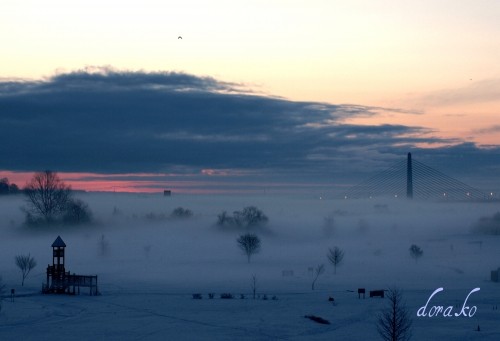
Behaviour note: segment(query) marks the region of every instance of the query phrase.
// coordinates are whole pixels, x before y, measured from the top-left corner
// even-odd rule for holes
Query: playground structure
[[[89,296],[98,295],[97,275],[92,276],[84,275],[71,274],[71,272],[66,272],[65,265],[65,251],[66,245],[59,235],[52,244],[53,252],[53,264],[47,266],[47,275],[46,282],[42,287],[42,293],[47,294],[51,293],[58,294],[80,294],[80,288],[84,287],[89,288]]]

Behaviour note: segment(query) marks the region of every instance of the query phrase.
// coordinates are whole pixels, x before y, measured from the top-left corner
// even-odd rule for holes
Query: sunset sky
[[[215,192],[331,186],[356,183],[412,151],[417,159],[473,185],[500,188],[500,7],[498,0],[344,1],[329,0],[153,1],[6,1],[0,3],[0,174],[23,185],[34,170],[54,169],[77,188],[99,190],[159,191],[164,188],[192,192]]]

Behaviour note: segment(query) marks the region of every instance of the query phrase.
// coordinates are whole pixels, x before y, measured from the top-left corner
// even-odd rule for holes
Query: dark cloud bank
[[[58,75],[44,81],[0,81],[0,170],[29,171],[47,169],[70,172],[122,173],[167,172],[201,174],[202,169],[228,169],[258,174],[264,179],[279,179],[289,181],[356,181],[388,166],[411,151],[416,158],[454,176],[487,176],[499,171],[499,148],[481,149],[473,144],[462,141],[446,141],[432,136],[432,132],[420,127],[387,124],[367,126],[343,124],[345,118],[360,116],[372,116],[382,111],[398,110],[356,105],[338,105],[310,102],[300,102],[242,91],[240,85],[221,82],[211,78],[179,73],[120,72],[102,69],[98,72],[81,71]],[[427,149],[414,148],[417,143],[439,144],[454,142],[454,147]]]

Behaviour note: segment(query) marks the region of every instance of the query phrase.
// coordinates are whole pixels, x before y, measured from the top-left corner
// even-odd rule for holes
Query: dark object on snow
[[[171,190],[164,190],[164,196],[171,196],[172,193]]]
[[[499,282],[500,278],[500,268],[499,268],[496,270],[491,271],[491,281],[494,282]]]
[[[330,322],[329,321],[317,316],[313,315],[308,315],[304,316],[304,317],[309,319],[315,322],[322,324],[328,324],[329,326]]]
[[[478,331],[480,331],[480,326],[478,324],[476,331],[480,332]]]
[[[243,294],[241,294],[240,297],[240,299],[245,299],[245,295]]]
[[[202,299],[202,295],[198,293],[196,294],[191,295],[193,296],[193,299]]]
[[[209,298],[209,299],[213,299],[215,295],[214,293],[210,293],[208,294]]]
[[[334,302],[334,298],[333,297],[329,297],[328,300],[330,302]]]
[[[361,296],[361,294],[363,295],[363,299],[365,299],[365,288],[358,288],[358,300]]]
[[[384,290],[372,290],[374,291],[370,291],[370,297],[379,297],[384,298]]]
[[[220,298],[223,299],[232,299],[234,298],[232,294],[228,293],[224,293],[220,295]]]
[[[80,294],[80,287],[86,287],[90,288],[89,295],[98,295],[97,275],[93,276],[70,274],[72,273],[65,271],[65,259],[64,254],[66,245],[59,235],[52,245],[53,251],[53,265],[48,265],[47,270],[47,279],[46,284],[43,284],[42,293],[47,294],[47,293],[68,294]]]
[[[277,296],[274,295],[271,299],[274,300],[278,300]]]
[[[262,300],[268,300],[268,298],[266,294],[264,294],[262,298]]]

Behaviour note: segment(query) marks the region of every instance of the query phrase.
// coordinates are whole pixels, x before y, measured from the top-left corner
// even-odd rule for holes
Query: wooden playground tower
[[[42,291],[44,293],[69,294],[80,294],[80,287],[89,287],[89,295],[98,295],[97,275],[93,276],[71,274],[70,272],[65,270],[65,249],[66,245],[60,236],[58,236],[52,245],[53,251],[53,264],[47,266],[47,278],[46,282],[43,286]]]

